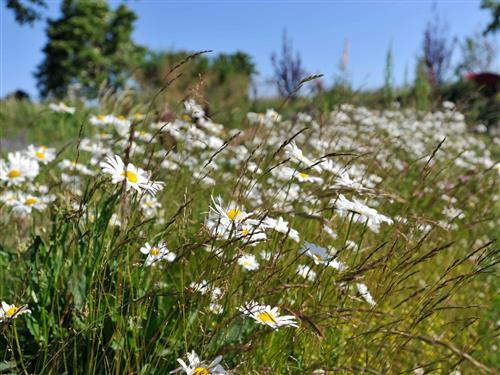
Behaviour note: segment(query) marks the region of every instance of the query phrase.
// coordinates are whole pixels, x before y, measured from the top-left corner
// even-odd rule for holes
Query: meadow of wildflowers
[[[498,332],[500,322],[498,290],[499,182],[499,139],[471,132],[452,103],[444,103],[442,110],[421,114],[410,109],[372,110],[345,104],[327,115],[301,112],[282,114],[270,109],[263,113],[248,113],[240,127],[228,127],[211,120],[200,105],[190,98],[171,120],[163,123],[144,106],[141,112],[57,104],[41,106],[30,120],[33,138],[29,146],[1,151],[0,159],[1,373],[40,374],[312,374],[484,374],[499,371]],[[47,115],[53,127],[51,133],[36,125]]]

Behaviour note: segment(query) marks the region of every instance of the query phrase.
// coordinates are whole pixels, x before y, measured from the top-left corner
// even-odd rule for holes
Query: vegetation
[[[109,6],[106,1],[98,0],[64,0],[61,5],[62,16],[58,19],[49,21],[47,33],[49,39],[44,49],[45,59],[38,68],[36,75],[40,92],[43,97],[50,95],[58,97],[64,96],[71,85],[78,85],[83,95],[94,98],[102,85],[117,88],[123,87],[130,75],[132,70],[142,58],[144,49],[135,45],[131,39],[131,35],[136,15],[124,5],[120,5],[114,10],[110,10]]]
[[[208,51],[146,51],[130,39],[135,15],[122,4],[112,10],[104,1],[64,0],[60,20],[50,20],[45,58],[37,74],[44,100],[32,102],[20,91],[2,100],[0,108],[0,268],[0,374],[163,374],[175,371],[191,375],[230,374],[490,374],[499,373],[498,325],[500,321],[498,265],[500,259],[499,138],[486,132],[498,122],[497,94],[464,78],[464,73],[487,66],[495,51],[484,51],[488,38],[477,35],[465,40],[455,82],[449,81],[446,51],[450,45],[437,22],[426,31],[413,85],[395,86],[392,47],[387,52],[383,88],[356,92],[349,83],[347,41],[334,85],[328,88],[315,76],[308,76],[285,33],[280,54],[272,57],[279,96],[266,99],[249,97],[255,67],[250,56],[242,52],[211,56]],[[45,1],[7,1],[22,22],[35,22]]]
[[[3,332],[0,344],[3,368],[22,373],[160,373],[176,369],[176,359],[193,350],[207,361],[195,363],[208,371],[211,360],[222,354],[219,365],[235,374],[292,373],[435,372],[494,373],[498,363],[494,327],[499,318],[496,271],[498,259],[498,203],[498,157],[489,141],[470,134],[461,115],[448,103],[445,110],[424,115],[409,110],[378,112],[346,105],[331,113],[297,114],[285,119],[273,111],[247,114],[245,122],[233,129],[213,123],[192,99],[167,123],[158,122],[152,113],[125,112],[122,99],[115,98],[112,114],[106,111],[110,98],[99,110],[52,105],[50,109],[12,100],[1,115],[10,124],[16,116],[34,124],[37,144],[6,155],[0,162],[1,192],[0,225],[7,236],[0,241],[1,283]]]

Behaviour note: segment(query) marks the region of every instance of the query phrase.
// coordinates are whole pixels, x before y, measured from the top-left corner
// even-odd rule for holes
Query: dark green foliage
[[[490,10],[492,18],[491,22],[489,24],[486,28],[483,34],[494,33],[499,29],[500,29],[500,1],[496,0],[482,0],[481,7],[482,9],[486,9]]]
[[[202,75],[214,75],[218,83],[225,83],[236,75],[240,75],[250,79],[255,72],[255,65],[249,55],[243,52],[238,51],[232,54],[219,54],[215,58],[210,59],[204,56],[199,56],[189,62],[182,70],[182,80],[192,84],[195,81]],[[159,88],[166,84],[165,78],[168,72],[176,65],[192,54],[186,51],[164,52],[159,52],[149,51],[137,72],[136,77],[141,85],[147,88]]]
[[[233,54],[220,54],[214,58],[211,63],[211,67],[218,75],[219,81],[223,82],[227,79],[232,75],[237,74],[241,74],[248,77],[255,73],[255,66],[251,58],[248,54],[239,51]]]
[[[386,59],[386,64],[384,74],[384,95],[386,103],[389,104],[393,101],[394,95],[393,88],[394,90],[393,63],[393,58],[392,47],[390,47],[387,52]]]
[[[124,5],[120,5],[115,10],[111,10],[106,2],[101,0],[64,0],[61,7],[62,15],[58,20],[49,20],[47,32],[49,40],[44,48],[45,58],[35,75],[38,80],[38,85],[41,95],[45,97],[49,95],[61,96],[65,94],[70,85],[78,83],[84,95],[88,97],[95,96],[103,82],[112,87],[122,87],[129,77],[132,69],[142,58],[145,49],[138,46],[131,40],[131,36],[136,15]]]
[[[429,104],[429,100],[431,89],[429,81],[427,72],[425,68],[425,64],[424,60],[420,60],[416,67],[415,79],[414,88],[414,96],[416,109],[420,110],[424,110],[428,108]]]
[[[140,67],[134,73],[134,78],[146,94],[156,96],[160,91],[164,94],[157,102],[163,105],[167,103],[170,108],[174,108],[186,97],[193,97],[203,103],[208,114],[225,123],[236,121],[240,123],[241,117],[235,117],[234,113],[242,113],[241,107],[247,108],[250,104],[248,98],[252,77],[255,72],[255,66],[250,55],[240,51],[230,54],[219,54],[214,57],[210,57],[206,55],[200,55],[187,60],[194,53],[186,51],[169,51],[157,52],[149,51]],[[219,118],[218,114],[225,114]]]
[[[32,24],[41,18],[41,8],[45,8],[48,6],[44,0],[27,0],[23,1],[19,0],[6,0],[6,7],[12,10],[14,13],[16,21],[21,24]]]
[[[148,51],[139,68],[135,73],[135,78],[142,87],[146,89],[156,89],[165,85],[167,81],[167,74],[173,67],[188,57],[190,53],[186,51],[164,52]],[[183,77],[181,81],[183,82],[196,80],[199,75],[208,69],[209,64],[208,59],[204,56],[198,56],[183,67]]]

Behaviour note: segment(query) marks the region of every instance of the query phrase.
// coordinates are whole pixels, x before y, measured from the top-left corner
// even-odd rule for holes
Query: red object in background
[[[494,94],[498,92],[500,88],[500,75],[495,73],[488,72],[484,72],[474,73],[470,72],[466,74],[466,78],[471,81],[473,81],[480,86],[485,87],[486,91]]]

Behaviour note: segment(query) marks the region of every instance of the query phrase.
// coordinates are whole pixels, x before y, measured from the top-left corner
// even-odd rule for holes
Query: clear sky
[[[349,55],[348,70],[351,81],[356,88],[366,87],[371,88],[382,85],[386,53],[389,46],[393,47],[395,80],[402,85],[406,66],[411,80],[413,73],[415,60],[421,48],[423,32],[426,24],[432,17],[432,9],[434,2],[438,13],[448,26],[450,37],[460,38],[482,30],[489,20],[489,12],[480,9],[480,0],[400,1],[293,1],[260,0],[205,1],[133,0],[126,3],[139,15],[133,37],[136,42],[153,49],[181,49],[196,50],[213,49],[214,53],[241,50],[251,54],[260,73],[257,78],[261,92],[267,90],[263,82],[270,78],[272,71],[270,56],[272,52],[279,49],[283,29],[287,30],[295,48],[300,51],[304,65],[310,73],[324,73],[327,84],[337,72],[345,40],[349,42]],[[0,96],[19,88],[36,95],[36,83],[32,75],[43,56],[41,51],[46,41],[44,20],[32,27],[16,25],[12,12],[6,10],[3,0],[1,6]],[[60,1],[49,0],[48,18],[58,16]]]

